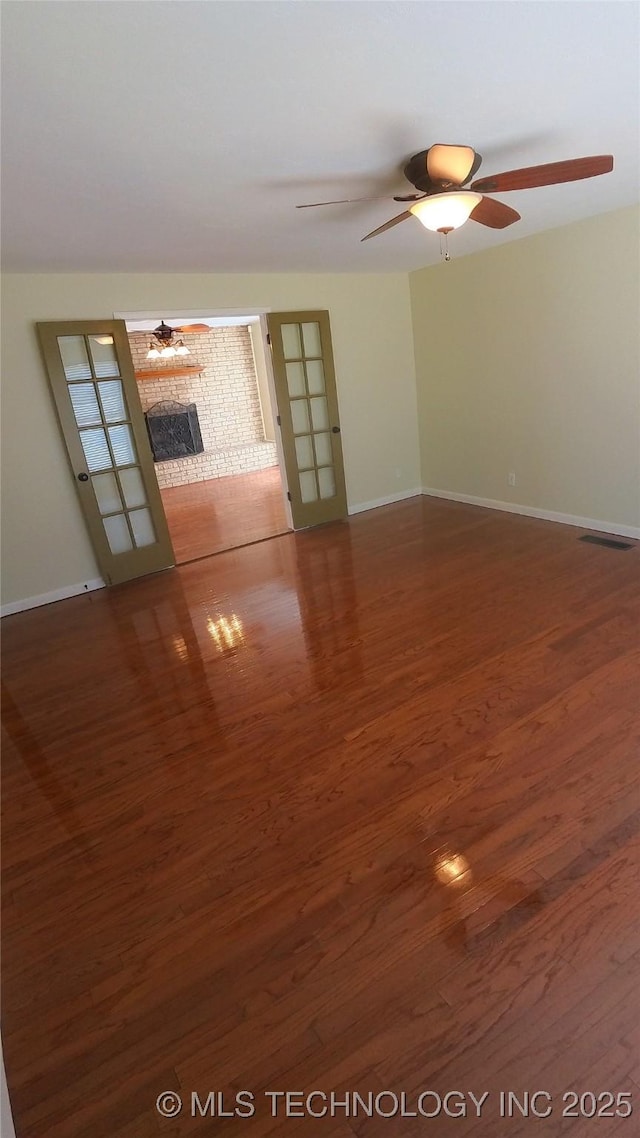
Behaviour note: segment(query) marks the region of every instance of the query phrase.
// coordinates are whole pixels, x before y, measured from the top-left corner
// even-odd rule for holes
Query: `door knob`
[[[331,429],[333,434],[339,434],[340,432],[340,427],[338,426],[333,426]]]
[[[77,477],[80,482],[84,482],[88,481],[88,474],[84,473],[80,473]]]

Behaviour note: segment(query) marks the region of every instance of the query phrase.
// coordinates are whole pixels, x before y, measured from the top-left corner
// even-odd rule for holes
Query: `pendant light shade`
[[[467,221],[473,210],[482,199],[482,194],[466,191],[454,191],[428,197],[417,202],[409,207],[410,212],[427,228],[433,231],[454,229],[459,227]]]

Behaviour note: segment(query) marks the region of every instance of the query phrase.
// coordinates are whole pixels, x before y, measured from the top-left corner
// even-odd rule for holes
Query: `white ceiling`
[[[359,238],[403,209],[391,200],[296,211],[295,203],[411,190],[400,169],[411,154],[439,141],[470,144],[484,156],[481,174],[590,154],[614,153],[614,173],[584,182],[503,194],[502,198],[522,213],[522,221],[501,234],[471,222],[449,238],[454,257],[635,202],[639,183],[638,6],[631,2],[544,2],[372,2],[357,0],[266,2],[167,0],[88,2],[4,0],[3,9],[3,247],[5,266],[13,270],[242,272],[410,270],[439,260],[439,239],[413,219],[362,245]]]

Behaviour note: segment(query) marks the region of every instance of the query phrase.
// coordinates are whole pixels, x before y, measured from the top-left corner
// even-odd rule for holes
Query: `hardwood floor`
[[[337,524],[245,548],[115,588],[4,619],[4,799],[3,1042],[19,1138],[143,1138],[213,1133],[379,1138],[421,1135],[633,1136],[638,1126],[617,1094],[640,1094],[638,1062],[639,978],[638,547],[620,552],[579,542],[577,529],[449,502],[417,498]],[[221,1091],[226,1112],[242,1089],[254,1094],[254,1116],[205,1120],[190,1095]],[[552,1095],[551,1115],[500,1117],[500,1091]],[[594,1101],[609,1117],[563,1118],[563,1093],[574,1091],[589,1114],[592,1093],[615,1096]],[[339,1105],[317,1097],[301,1108],[265,1091],[334,1092]],[[154,1103],[162,1092],[179,1092],[185,1104],[179,1117],[161,1118]],[[371,1117],[340,1105],[348,1091],[374,1095]],[[479,1117],[468,1092],[487,1095]],[[389,1091],[407,1098],[395,1117]],[[544,1115],[550,1100],[537,1096],[534,1107]]]
[[[247,474],[228,476],[162,490],[161,494],[177,561],[180,564],[287,532],[288,528],[284,507],[279,466]]]

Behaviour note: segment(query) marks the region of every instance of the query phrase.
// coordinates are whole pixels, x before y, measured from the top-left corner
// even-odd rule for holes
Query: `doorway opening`
[[[193,318],[163,313],[151,317],[146,312],[143,319],[125,319],[140,400],[154,457],[155,469],[177,565],[288,532],[291,528],[281,467],[270,378],[264,347],[264,334],[259,315],[208,316]],[[166,346],[173,346],[174,354],[161,354]],[[153,333],[163,324],[167,328],[158,335]]]

